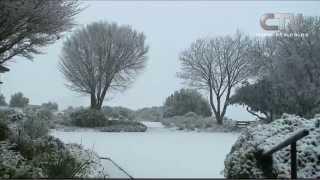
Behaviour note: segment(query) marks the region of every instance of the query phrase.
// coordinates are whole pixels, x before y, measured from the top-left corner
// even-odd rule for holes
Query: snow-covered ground
[[[215,178],[224,177],[221,173],[224,167],[224,160],[231,147],[240,134],[226,133],[186,132],[163,128],[160,123],[152,122],[144,122],[148,127],[147,132],[141,132],[117,133],[84,131],[80,132],[65,132],[56,130],[52,131],[52,135],[56,136],[66,143],[77,143],[81,144],[86,148],[92,149],[103,157],[109,157],[135,178]],[[109,175],[114,178],[123,177],[123,173],[115,172],[109,168]],[[105,166],[111,166],[107,161]]]

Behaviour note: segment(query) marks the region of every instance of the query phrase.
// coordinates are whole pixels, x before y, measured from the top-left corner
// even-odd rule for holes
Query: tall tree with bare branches
[[[60,65],[60,70],[64,75],[68,82],[67,86],[73,90],[80,93],[90,95],[91,99],[91,108],[96,109],[101,109],[106,94],[111,90],[123,90],[127,88],[135,78],[138,73],[144,68],[147,58],[148,47],[145,43],[145,35],[141,32],[136,31],[129,26],[120,26],[115,23],[100,22],[96,22],[76,31],[73,35],[66,40],[63,47]]]
[[[242,33],[238,32],[233,36],[227,36],[211,38],[201,39],[196,40],[191,46],[190,48],[182,52],[179,59],[182,67],[181,72],[178,74],[180,78],[184,79],[191,86],[209,91],[209,101],[218,124],[223,124],[223,120],[230,101],[230,95],[233,88],[248,77],[250,73],[249,66],[250,61],[247,57],[247,51],[250,46],[250,41],[249,37],[245,36]]]
[[[62,36],[64,32],[68,30],[74,26],[74,16],[81,11],[80,4],[75,0],[57,0],[53,1],[33,0],[21,0],[17,1],[7,0],[1,0],[0,3],[0,66],[18,55],[25,57],[28,59],[32,59],[33,55],[42,52],[38,49],[54,42]]]

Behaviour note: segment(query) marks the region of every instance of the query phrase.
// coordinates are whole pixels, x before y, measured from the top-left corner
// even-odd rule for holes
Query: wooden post
[[[291,179],[297,179],[297,157],[296,146],[296,142],[293,142],[291,145]]]
[[[296,141],[308,135],[309,133],[310,132],[306,129],[301,129],[303,130],[298,131],[291,136],[286,139],[270,149],[262,152],[262,157],[268,156],[272,156],[273,153],[278,151],[285,147],[290,145],[291,146],[290,150],[291,158],[291,178],[293,179],[297,179],[297,158]]]

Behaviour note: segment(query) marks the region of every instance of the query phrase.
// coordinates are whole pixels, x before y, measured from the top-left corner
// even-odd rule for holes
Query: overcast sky
[[[264,32],[259,24],[259,19],[262,14],[279,12],[288,13],[301,13],[307,16],[320,16],[320,2],[312,1],[308,2],[296,1],[291,2],[287,1],[231,1],[222,2],[216,1],[204,1],[200,2],[194,1],[175,1],[171,2],[165,1],[153,1],[149,2],[143,1],[84,1],[83,5],[89,7],[75,17],[79,27],[92,22],[103,20],[111,22],[116,22],[120,24],[130,24],[134,29],[144,32],[147,38],[147,43],[150,47],[148,63],[144,72],[139,75],[132,87],[123,93],[114,94],[105,101],[104,105],[119,106],[128,107],[134,109],[151,106],[158,106],[162,105],[166,97],[175,91],[185,86],[181,82],[175,75],[179,70],[178,56],[181,51],[189,47],[192,42],[199,37],[232,34],[238,29],[248,34],[253,36]],[[1,78],[4,83],[1,87],[1,92],[6,96],[7,101],[13,93],[20,91],[24,93],[26,97],[30,98],[31,104],[39,104],[49,101],[56,101],[59,105],[60,109],[70,106],[85,106],[89,105],[89,98],[81,96],[72,92],[64,86],[65,81],[62,75],[57,68],[62,45],[64,39],[62,39],[44,49],[45,54],[36,56],[33,62],[24,59],[19,57],[15,57],[15,62],[8,64],[11,70],[10,72],[5,74]],[[253,118],[241,107],[230,107],[226,116],[239,120],[245,120]]]

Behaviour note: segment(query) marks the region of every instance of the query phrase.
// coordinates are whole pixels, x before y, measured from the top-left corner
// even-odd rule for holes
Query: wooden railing
[[[239,128],[243,128],[246,127],[252,123],[254,121],[236,121],[235,126]]]
[[[297,155],[296,142],[309,134],[309,131],[305,129],[301,129],[303,130],[298,131],[291,136],[286,139],[275,146],[269,149],[262,152],[262,155],[261,160],[266,161],[270,161],[272,166],[272,154],[284,148],[289,145],[290,145],[291,167],[291,178],[293,179],[297,179]],[[273,168],[268,167],[271,169]]]

